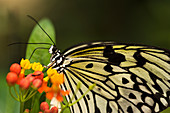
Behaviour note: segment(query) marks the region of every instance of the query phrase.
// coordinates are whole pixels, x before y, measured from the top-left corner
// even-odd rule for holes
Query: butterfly
[[[110,41],[106,42],[95,42],[80,44],[72,47],[66,50],[62,53],[53,45],[50,47],[49,52],[51,54],[50,63],[47,65],[57,70],[60,73],[64,73],[65,77],[65,81],[62,87],[66,90],[70,89],[71,91],[69,95],[67,96],[67,100],[70,100],[74,93],[76,92],[75,99],[75,100],[79,98],[87,91],[89,86],[95,83],[96,85],[93,90],[89,91],[87,95],[82,99],[70,108],[72,113],[151,113],[163,111],[165,109],[170,106],[170,51],[156,47],[135,44],[131,44],[117,43]],[[76,87],[79,82],[81,82],[81,86],[80,90],[76,91]]]
[[[29,16],[32,20],[33,19],[46,34],[53,43],[53,45],[49,49],[49,53],[51,54],[50,63],[46,66],[57,70],[60,73],[64,73],[65,81],[61,87],[66,90],[71,90],[70,94],[66,98],[68,102],[74,94],[76,94],[73,102],[81,97],[88,89],[91,85],[95,83],[96,85],[93,89],[88,92],[82,99],[72,106],[71,105],[70,109],[72,113],[154,113],[162,111],[170,106],[170,50],[163,49],[156,47],[137,44],[116,43],[111,41],[103,42],[93,42],[81,44],[69,48],[62,52],[57,48],[54,42],[50,37],[35,19]],[[77,85],[80,81],[81,85],[80,89],[77,92]]]

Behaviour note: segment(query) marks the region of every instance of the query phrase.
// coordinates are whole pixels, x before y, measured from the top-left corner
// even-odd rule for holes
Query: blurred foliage
[[[1,77],[0,81],[0,113],[19,113],[19,105],[20,105],[18,101],[14,100],[9,93],[9,87],[8,87],[6,82],[5,80],[5,76],[4,76]],[[2,75],[6,75],[7,74],[1,71],[1,73]]]

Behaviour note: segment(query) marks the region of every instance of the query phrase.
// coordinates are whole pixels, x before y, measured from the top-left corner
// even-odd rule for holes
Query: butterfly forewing
[[[96,83],[96,86],[82,99],[77,103],[70,108],[73,113],[128,113],[132,113],[145,112],[143,113],[159,112],[167,108],[170,104],[169,100],[170,92],[170,51],[154,47],[140,45],[126,44],[119,44],[112,42],[92,42],[94,43],[83,44],[73,47],[69,49],[63,53],[65,57],[71,59],[71,63],[64,68],[65,80],[64,88],[72,90],[67,98],[69,101],[75,92],[76,94],[74,101],[79,98],[87,91],[89,86]],[[81,82],[81,86],[80,90],[76,91],[76,86],[78,82]]]

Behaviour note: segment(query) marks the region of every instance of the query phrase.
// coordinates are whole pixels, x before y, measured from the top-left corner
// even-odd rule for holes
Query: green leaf
[[[38,25],[36,25],[33,30],[29,39],[28,43],[49,43],[53,44],[51,40],[50,39]],[[50,54],[48,53],[48,49],[38,49],[34,52],[33,56],[32,56],[30,61],[33,62],[39,62],[44,65],[47,65],[50,61]],[[50,20],[48,19],[42,19],[39,23],[46,32],[47,32],[54,42],[55,42],[55,32],[54,27]],[[46,48],[50,48],[50,45],[44,44],[29,44],[27,45],[26,54],[26,58],[29,59],[32,53],[37,47]]]

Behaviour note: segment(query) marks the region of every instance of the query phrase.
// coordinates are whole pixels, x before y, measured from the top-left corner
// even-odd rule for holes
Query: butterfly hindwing
[[[126,44],[117,44],[113,42],[95,42],[87,44],[82,44],[69,49],[63,53],[65,57],[72,60],[70,64],[66,66],[64,70],[65,76],[65,87],[71,90],[71,92],[67,99],[70,100],[73,94],[76,93],[75,100],[81,97],[81,95],[87,91],[89,86],[96,82],[96,85],[92,91],[88,92],[88,94],[71,108],[72,113],[125,113],[129,112],[130,113],[134,112],[136,113],[141,112],[148,113],[155,112],[159,112],[167,108],[170,104],[169,100],[170,92],[170,78],[169,74],[170,72],[170,51],[154,47],[140,45]],[[82,84],[80,90],[76,91],[76,86],[79,81]]]

